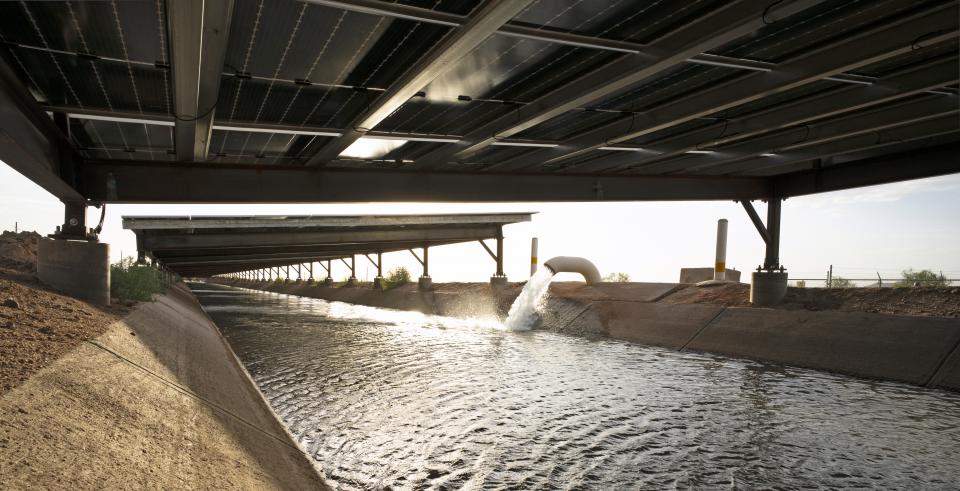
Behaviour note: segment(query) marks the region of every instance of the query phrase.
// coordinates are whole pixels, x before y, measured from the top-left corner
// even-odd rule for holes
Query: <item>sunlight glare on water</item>
[[[958,489],[960,469],[960,394],[708,355],[655,348],[613,340],[591,340],[539,330],[520,332],[487,328],[499,324],[453,319],[286,295],[222,287],[224,292],[196,293],[281,420],[335,489],[792,489],[803,488]]]

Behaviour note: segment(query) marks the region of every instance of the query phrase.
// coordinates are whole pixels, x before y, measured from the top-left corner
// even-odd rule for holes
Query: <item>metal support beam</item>
[[[490,256],[494,261],[497,261],[497,254],[493,252],[493,250],[488,246],[487,245],[483,239],[477,241],[482,245],[484,249]]]
[[[345,134],[321,148],[307,163],[307,165],[323,165],[332,160],[366,133],[392,114],[448,68],[472,51],[507,22],[521,12],[532,0],[487,0],[474,11],[463,25],[456,27],[449,33],[413,67],[391,85],[364,114],[354,120]]]
[[[209,146],[211,129],[217,102],[233,12],[233,0],[166,0],[166,7],[174,98],[174,110],[176,115],[175,142],[177,159],[181,161],[206,160]]]
[[[502,227],[500,227],[495,238],[496,242],[496,253],[486,244],[484,240],[479,240],[479,242],[490,256],[496,262],[496,271],[495,276],[504,276],[503,269],[503,242]]]
[[[482,126],[464,136],[461,142],[445,146],[417,159],[413,167],[422,169],[438,167],[453,159],[467,157],[500,139],[510,137],[577,107],[588,105],[630,88],[642,80],[647,79],[685,62],[692,57],[720,46],[763,27],[765,23],[782,19],[819,3],[814,0],[772,3],[766,0],[740,0],[728,2],[685,26],[660,38],[642,53],[626,55],[541,97],[511,113]]]
[[[65,136],[53,121],[41,110],[31,94],[22,84],[4,59],[0,57],[0,160],[61,200],[83,200],[81,194],[76,191],[74,152]]]
[[[355,255],[349,255],[351,261],[347,262],[346,258],[340,258],[341,262],[345,265],[350,269],[350,279],[356,280],[355,269]],[[330,271],[328,268],[328,275],[329,277]],[[329,266],[329,261],[328,264]]]
[[[766,242],[766,251],[763,269],[767,271],[773,271],[782,269],[779,256],[780,234],[781,208],[782,198],[774,198],[768,201],[766,230],[768,238]]]
[[[689,154],[645,165],[636,171],[644,173],[696,173],[703,170],[764,155],[772,156],[779,152],[800,146],[806,147],[837,140],[956,115],[960,110],[957,96],[933,94],[904,102],[797,127],[756,137],[710,149],[706,154]]]
[[[586,154],[603,146],[624,142],[727,109],[747,103],[841,73],[891,58],[957,37],[958,29],[956,21],[959,9],[955,2],[936,6],[917,14],[900,18],[892,22],[826,45],[780,65],[774,71],[754,73],[664,105],[635,117],[628,117],[600,127],[556,148],[545,150],[539,160],[546,164],[555,164]]]
[[[382,253],[378,251],[377,256],[377,260],[374,260],[370,255],[365,253],[364,256],[374,265],[377,270],[377,276],[382,278]]]
[[[865,159],[823,168],[788,174],[773,178],[774,186],[783,197],[796,196],[890,183],[921,178],[960,173],[960,144],[954,143],[937,147]]]
[[[647,49],[646,45],[634,42],[577,34],[545,27],[537,27],[508,23],[497,30],[497,34],[507,36],[548,42],[557,44],[617,53],[634,54],[643,53]],[[397,3],[390,3],[380,0],[306,0],[314,3],[344,10],[451,27],[463,25],[468,18],[455,14]],[[731,57],[708,53],[701,53],[685,60],[689,63],[724,67],[752,71],[770,72],[775,65],[769,62]],[[854,84],[868,84],[872,82],[872,77],[850,74],[838,74],[828,79],[840,82]]]
[[[429,277],[429,246],[423,246],[423,259],[422,263],[423,267],[423,272],[422,277]]]
[[[496,276],[500,277],[505,276],[503,266],[504,255],[503,240],[502,227],[499,228],[498,233],[496,239],[497,243],[496,266]]]
[[[907,97],[955,83],[960,79],[960,66],[955,56],[949,56],[884,78],[871,85],[861,85],[851,86],[806,98],[743,117],[719,122],[671,137],[657,140],[643,146],[642,151],[628,152],[604,152],[595,159],[566,167],[563,171],[586,172],[603,172],[643,166],[692,151],[711,148],[735,140],[740,140],[817,119],[826,118]],[[500,170],[531,167],[531,156],[524,159],[519,158],[493,167]]]
[[[763,222],[750,201],[741,201],[740,202],[757,230],[765,244],[769,244],[770,240],[770,236]]]
[[[700,178],[665,176],[607,176],[540,174],[454,173],[424,173],[404,171],[330,169],[305,168],[300,166],[264,166],[199,163],[190,164],[132,161],[88,161],[82,168],[83,191],[88,198],[103,202],[191,203],[350,202],[470,201],[509,202],[569,201],[610,201],[738,199],[760,199],[768,197],[769,191],[763,179],[738,177]]]
[[[422,266],[423,270],[422,277],[429,277],[429,263],[428,261],[429,247],[424,245],[423,250],[423,257],[418,256],[414,250],[410,249],[409,251]]]
[[[783,174],[802,169],[792,169],[798,162],[804,170],[810,168],[812,162],[818,162],[828,157],[871,149],[882,149],[886,147],[895,147],[911,141],[932,139],[938,136],[960,132],[960,121],[954,114],[935,119],[925,120],[904,126],[875,131],[812,145],[800,144],[782,148],[775,153],[745,158],[707,168],[699,172],[706,175],[736,174],[764,175]]]

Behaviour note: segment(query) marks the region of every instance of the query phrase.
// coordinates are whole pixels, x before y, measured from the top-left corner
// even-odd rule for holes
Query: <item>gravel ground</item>
[[[123,304],[106,308],[100,308],[49,290],[28,274],[0,268],[0,394],[22,383],[34,373],[68,352],[85,340],[98,336],[108,328],[110,324],[130,311],[134,304]]]
[[[934,288],[918,287],[911,288],[789,288],[785,302],[774,308],[789,310],[805,310],[818,311],[825,310],[959,318],[960,314],[960,287],[948,287]],[[685,286],[660,301],[667,303],[708,303],[729,306],[749,306],[749,284],[728,284],[720,286],[706,287]]]

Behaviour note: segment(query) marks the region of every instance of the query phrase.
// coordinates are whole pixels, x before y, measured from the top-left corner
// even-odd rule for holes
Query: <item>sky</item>
[[[729,219],[728,266],[749,273],[763,261],[764,244],[741,206],[733,202],[611,202],[607,203],[399,203],[230,205],[184,204],[108,205],[101,241],[109,243],[112,260],[136,255],[135,234],[122,228],[121,217],[139,215],[309,215],[495,212],[536,212],[531,222],[505,226],[505,272],[511,281],[524,281],[529,275],[531,237],[538,237],[540,262],[559,255],[587,257],[602,273],[625,272],[635,281],[677,282],[681,267],[711,267],[714,260],[717,219]],[[847,278],[897,278],[904,269],[943,271],[947,277],[960,279],[960,174],[789,199],[783,203],[780,258],[792,278],[824,278],[831,264],[835,275]],[[46,236],[62,223],[63,211],[60,201],[0,161],[0,230],[34,230]],[[493,261],[480,245],[475,242],[430,248],[430,273],[435,282],[462,281],[487,281],[496,269]],[[422,268],[408,251],[384,254],[384,271],[401,265],[409,269],[413,277],[419,276]],[[375,269],[365,258],[357,257],[357,277],[364,281],[375,277]],[[342,279],[350,275],[344,264],[334,264],[334,278]],[[87,224],[91,227],[98,223],[100,210],[89,208]],[[765,217],[765,204],[754,203],[761,217]],[[558,280],[577,280],[573,275],[560,275]]]

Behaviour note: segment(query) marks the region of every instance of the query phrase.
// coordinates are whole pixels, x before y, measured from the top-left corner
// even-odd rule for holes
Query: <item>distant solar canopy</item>
[[[165,267],[184,276],[208,276],[273,267],[340,259],[355,255],[383,253],[458,243],[503,238],[502,226],[531,220],[532,213],[499,213],[495,214],[291,216],[163,216],[123,216],[123,227],[136,233],[140,256],[158,261]]]
[[[958,3],[944,0],[793,1],[747,0],[693,2],[560,0],[406,0],[394,3],[378,0],[157,0],[153,2],[0,2],[0,47],[1,158],[61,198],[113,202],[227,202],[431,200],[484,201],[695,199],[752,199],[802,194],[958,172]]]

